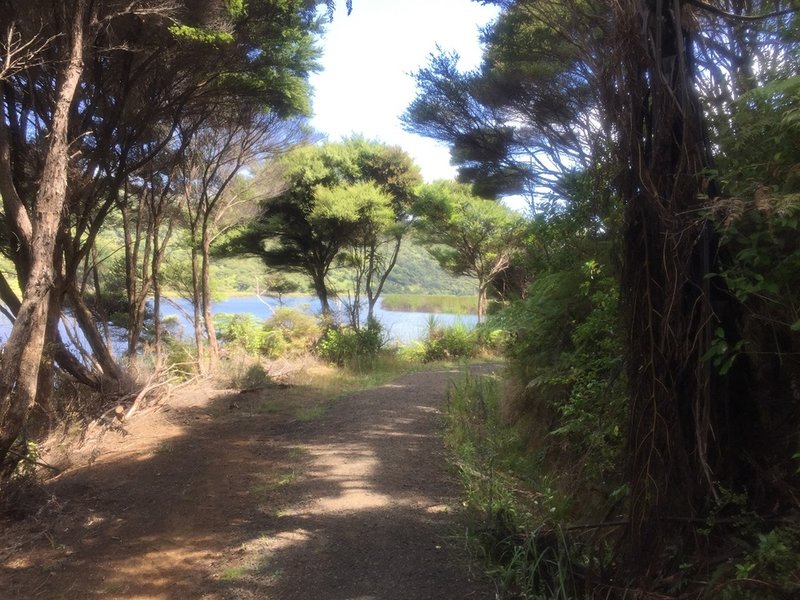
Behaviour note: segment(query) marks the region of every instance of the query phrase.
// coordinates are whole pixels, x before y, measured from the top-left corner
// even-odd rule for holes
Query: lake
[[[425,336],[429,319],[432,315],[442,325],[451,325],[458,322],[472,328],[477,324],[477,315],[458,315],[443,313],[435,313],[388,311],[382,309],[379,302],[374,315],[383,326],[392,341],[401,344],[421,339]],[[262,320],[268,319],[279,305],[278,299],[253,296],[243,296],[230,298],[212,304],[213,314],[228,313],[249,313]],[[320,302],[315,296],[289,296],[282,299],[283,306],[297,309],[310,314],[318,315],[320,311]],[[161,313],[163,317],[176,316],[189,333],[190,324],[172,303],[177,303],[184,311],[191,312],[191,304],[183,298],[166,302],[162,301]],[[334,302],[331,307],[339,320],[344,320],[344,310],[342,306]]]
[[[433,316],[440,325],[451,325],[458,322],[472,328],[477,324],[477,315],[458,315],[442,313],[387,311],[377,306],[374,314],[384,327],[391,341],[397,344],[405,344],[425,337],[429,318]],[[261,320],[269,318],[280,304],[277,299],[252,296],[240,296],[213,303],[212,310],[213,314],[228,313],[249,313]],[[177,306],[191,315],[191,302],[183,299],[164,300],[162,302],[162,317],[176,316],[183,329],[183,334],[189,339],[192,334],[191,322],[187,320]],[[314,296],[290,296],[282,299],[282,305],[316,315],[320,313],[320,301]],[[125,329],[112,326],[112,345],[114,353],[121,354],[125,349]],[[10,322],[0,313],[0,343],[9,337],[11,327]],[[333,303],[332,307],[339,320],[344,320],[341,304]],[[69,325],[83,344],[86,344],[80,331],[76,331],[74,324]],[[65,341],[68,339],[63,321],[60,326]]]

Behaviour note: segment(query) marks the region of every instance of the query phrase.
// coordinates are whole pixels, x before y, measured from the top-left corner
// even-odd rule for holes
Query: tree
[[[500,204],[473,196],[469,185],[440,181],[422,188],[419,198],[412,210],[416,218],[415,225],[426,243],[430,245],[430,251],[444,269],[454,274],[476,277],[478,286],[478,316],[481,321],[486,313],[488,289],[497,278],[509,267],[512,257],[522,244],[523,228],[523,219],[517,214]]]
[[[340,266],[346,267],[351,274],[351,287],[346,304],[352,327],[359,329],[362,323],[361,315],[363,294],[366,294],[368,307],[367,322],[372,321],[374,307],[385,279],[396,260],[396,250],[389,258],[384,251],[384,245],[391,245],[393,250],[399,246],[390,232],[395,223],[395,216],[391,207],[391,198],[374,183],[365,182],[330,189],[322,188],[317,191],[318,201],[311,217],[315,219],[327,215],[337,215],[340,220],[351,225],[351,234],[337,260]]]
[[[468,139],[475,172],[495,172],[509,161],[531,161],[533,179],[546,182],[551,167],[604,174],[597,182],[623,208],[621,297],[627,332],[626,348],[630,411],[628,438],[631,550],[643,569],[650,569],[679,528],[666,525],[665,517],[682,516],[689,522],[712,511],[722,488],[748,494],[749,506],[763,510],[790,496],[792,442],[777,440],[761,428],[764,423],[787,423],[792,385],[794,370],[778,357],[797,350],[797,341],[784,329],[767,343],[748,330],[740,298],[720,274],[731,273],[731,251],[709,217],[713,209],[740,203],[741,197],[726,203],[724,196],[752,186],[731,183],[731,178],[744,173],[762,192],[755,197],[774,200],[773,186],[786,186],[763,174],[765,166],[783,162],[791,115],[791,78],[797,74],[797,5],[782,0],[761,2],[631,1],[619,3],[579,0],[502,0],[503,14],[485,36],[488,46],[481,72],[464,74],[442,61],[420,74],[421,93],[406,115],[410,126],[453,144],[456,159],[460,145]],[[766,106],[790,119],[776,128],[759,124],[756,142],[770,129],[769,151],[752,158],[761,147],[740,128],[733,147],[721,134],[742,126],[744,114]],[[750,171],[725,171],[739,144],[752,162]],[[764,239],[789,226],[789,220],[774,219],[774,227],[747,241],[751,255]],[[487,124],[490,132],[510,131],[502,145],[480,143]],[[752,92],[776,76],[785,82],[761,94]],[[561,172],[551,189],[564,198]],[[752,280],[763,282],[764,274],[751,271]],[[768,388],[773,400],[758,402]],[[783,477],[775,478],[777,455]],[[733,263],[742,268],[742,254]]]
[[[342,142],[306,147],[289,154],[282,163],[287,186],[285,192],[267,203],[263,218],[256,229],[251,230],[243,244],[262,256],[268,267],[281,271],[301,273],[308,276],[319,299],[324,314],[330,314],[330,299],[333,293],[329,285],[328,278],[337,258],[357,240],[365,252],[363,279],[371,313],[399,251],[403,228],[383,229],[379,236],[375,229],[375,222],[364,216],[373,209],[366,210],[366,198],[384,198],[392,212],[394,224],[405,220],[412,200],[414,187],[420,180],[418,169],[407,155],[400,150],[355,137]],[[374,235],[367,241],[366,231],[370,228]],[[374,185],[370,192],[360,184]],[[359,215],[359,205],[365,212]],[[371,249],[363,248],[367,242]]]
[[[402,119],[409,130],[450,144],[452,161],[459,168],[459,181],[474,183],[476,193],[491,198],[525,192],[532,200],[543,191],[561,192],[558,184],[564,174],[575,169],[588,169],[599,152],[605,152],[611,137],[598,111],[598,78],[602,72],[603,55],[590,46],[602,35],[609,22],[607,9],[603,3],[546,0],[542,2],[499,2],[505,9],[483,37],[487,45],[481,69],[467,72],[458,70],[458,55],[441,51],[432,56],[429,65],[416,73],[418,92]]]
[[[46,335],[48,321],[52,321],[51,295],[56,273],[53,263],[56,241],[67,190],[67,166],[69,159],[69,115],[80,80],[84,56],[85,26],[90,17],[87,1],[75,0],[73,16],[66,28],[67,42],[62,51],[64,64],[59,76],[45,161],[42,171],[42,181],[35,198],[36,220],[31,220],[22,202],[9,181],[4,181],[3,196],[8,217],[15,218],[15,228],[25,234],[19,241],[26,245],[25,251],[29,260],[25,274],[25,292],[0,362],[0,465],[5,459],[8,452],[18,435],[36,398],[40,366]],[[0,125],[4,156],[8,153],[7,129],[4,122]]]
[[[301,131],[297,124],[285,122],[275,114],[256,114],[231,112],[224,114],[225,107],[220,107],[221,115],[217,115],[214,122],[191,134],[183,159],[180,164],[182,196],[190,245],[195,337],[199,355],[202,360],[203,329],[207,340],[211,365],[215,364],[218,358],[219,349],[211,312],[211,290],[210,271],[212,244],[229,230],[257,217],[259,200],[252,192],[253,177],[241,177],[244,168],[255,169],[258,163],[274,159],[301,140]]]
[[[213,1],[203,4],[207,11],[180,10],[186,5],[150,0],[54,3],[28,0],[4,2],[0,10],[4,40],[18,50],[37,48],[36,59],[4,69],[2,85],[3,116],[0,120],[0,187],[4,208],[3,251],[14,261],[23,295],[21,302],[5,280],[0,281],[0,294],[17,315],[3,358],[4,382],[0,380],[0,463],[20,431],[34,400],[47,409],[52,381],[52,357],[43,352],[52,347],[59,366],[83,383],[99,387],[103,378],[119,381],[121,373],[98,331],[95,319],[79,293],[80,271],[109,212],[116,206],[127,177],[153,159],[172,139],[178,122],[199,124],[211,114],[208,107],[226,97],[251,106],[269,107],[284,117],[308,109],[306,76],[316,55],[310,36],[316,26],[315,3],[302,0],[264,0],[249,3]],[[68,300],[90,346],[97,372],[90,371],[60,343],[57,324],[63,306]]]

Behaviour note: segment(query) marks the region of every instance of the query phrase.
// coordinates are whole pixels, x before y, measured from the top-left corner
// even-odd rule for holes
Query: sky
[[[340,0],[333,22],[327,26],[320,43],[324,53],[321,62],[323,70],[310,78],[314,91],[312,127],[333,142],[354,133],[392,145],[399,145],[412,156],[420,167],[426,181],[454,178],[455,170],[449,163],[449,151],[446,145],[404,131],[399,119],[417,94],[412,74],[425,64],[438,45],[445,51],[455,51],[461,56],[460,69],[471,69],[480,63],[479,29],[491,21],[497,14],[497,7],[485,6],[471,0],[353,0],[353,10],[349,17],[344,9],[345,1]]]

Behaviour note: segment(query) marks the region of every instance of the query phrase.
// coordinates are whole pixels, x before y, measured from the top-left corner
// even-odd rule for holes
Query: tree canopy
[[[301,148],[288,155],[281,163],[287,190],[266,203],[264,214],[257,227],[247,234],[250,247],[261,255],[268,266],[283,271],[303,273],[309,277],[325,313],[330,312],[329,272],[346,249],[361,248],[366,289],[369,296],[369,314],[399,250],[402,229],[389,228],[405,220],[414,197],[414,189],[420,180],[418,169],[407,155],[398,149],[355,137],[341,142]],[[393,242],[388,260],[379,257],[379,247],[389,237]]]
[[[423,241],[430,246],[430,251],[444,269],[456,275],[467,275],[477,279],[479,296],[478,307],[479,320],[485,316],[488,289],[509,266],[514,253],[519,250],[523,240],[524,229],[522,217],[499,203],[474,196],[469,185],[446,181],[440,181],[423,187],[413,209],[416,218],[415,226],[422,236]]]

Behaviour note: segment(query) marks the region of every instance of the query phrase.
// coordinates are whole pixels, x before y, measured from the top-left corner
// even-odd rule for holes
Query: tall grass
[[[508,424],[502,413],[502,388],[497,378],[490,376],[476,376],[466,373],[460,381],[452,383],[448,393],[446,443],[453,453],[465,488],[465,502],[473,523],[472,546],[485,561],[487,569],[503,591],[503,597],[543,600],[564,600],[583,597],[585,583],[583,579],[587,559],[583,547],[565,534],[561,524],[567,510],[568,502],[553,491],[547,480],[539,475],[536,462],[528,453],[517,431]]]
[[[417,312],[463,314],[477,314],[477,296],[429,295],[405,294],[387,294],[382,297],[382,309],[390,311]]]

